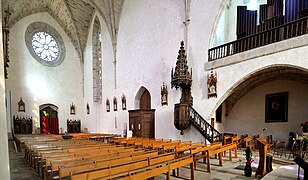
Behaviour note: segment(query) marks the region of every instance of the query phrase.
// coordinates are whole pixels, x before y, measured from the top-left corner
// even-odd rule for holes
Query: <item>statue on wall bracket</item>
[[[168,94],[167,85],[164,84],[164,82],[163,82],[163,86],[161,88],[161,102],[162,106],[165,105],[169,106],[168,105]]]
[[[187,59],[186,54],[184,48],[184,43],[182,40],[181,45],[180,50],[179,50],[175,69],[172,68],[171,75],[171,88],[175,87],[177,89],[180,87],[182,91],[181,96],[180,103],[176,104],[175,103],[174,112],[174,125],[177,129],[181,131],[180,134],[182,135],[184,134],[184,130],[188,128],[190,124],[189,116],[190,112],[189,110],[192,105],[192,99],[193,99],[191,95],[192,77],[192,70],[191,68],[189,72],[189,68],[187,64]]]
[[[70,115],[75,115],[75,105],[72,103],[70,106]]]
[[[106,100],[106,111],[109,112],[110,112],[110,102],[108,98]]]
[[[122,110],[126,110],[126,98],[124,94],[123,94],[121,98],[122,104]]]
[[[114,96],[113,101],[114,111],[117,111],[117,98],[115,97]]]
[[[217,73],[215,71],[211,70],[211,71],[208,75],[207,81],[208,95],[208,99],[212,97],[218,98],[217,97]]]
[[[90,107],[88,103],[87,102],[86,111],[87,109],[87,114],[90,114]]]
[[[18,103],[18,112],[25,112],[25,104],[22,99],[22,96],[20,100]]]

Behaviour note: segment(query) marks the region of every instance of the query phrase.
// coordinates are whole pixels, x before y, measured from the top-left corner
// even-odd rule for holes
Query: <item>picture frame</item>
[[[266,123],[281,122],[288,122],[288,92],[280,92],[282,93],[268,94],[266,95],[265,100],[265,121]]]

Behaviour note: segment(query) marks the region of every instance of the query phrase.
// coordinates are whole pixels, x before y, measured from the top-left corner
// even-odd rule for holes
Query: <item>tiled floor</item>
[[[245,163],[245,157],[243,151],[239,149],[238,154],[238,158],[234,158],[230,162],[227,157],[224,157],[223,163],[222,167],[218,166],[218,160],[214,159],[211,159],[211,173],[206,173],[206,165],[201,162],[201,161],[197,163],[197,170],[194,171],[195,177],[196,180],[202,180],[206,179],[213,180],[232,180],[259,179],[254,177],[256,172],[253,171],[252,177],[245,177],[243,168]],[[29,164],[24,160],[22,151],[17,156],[12,141],[9,141],[10,158],[11,176],[11,180],[34,180],[41,179]],[[281,157],[274,156],[273,163],[273,171],[261,179],[270,180],[286,180],[297,179],[297,167],[292,161],[293,159],[288,160],[288,157]],[[188,166],[180,168],[180,177],[176,177],[172,176],[170,180],[190,179],[190,170]],[[253,156],[254,162],[252,165],[254,170],[255,171],[258,165],[259,158],[258,151],[254,151]],[[154,178],[157,180],[161,180],[166,179],[166,175],[162,174]],[[302,175],[299,176],[303,179]],[[300,171],[303,173],[303,170]]]

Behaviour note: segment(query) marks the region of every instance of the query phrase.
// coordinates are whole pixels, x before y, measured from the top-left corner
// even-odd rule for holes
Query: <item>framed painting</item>
[[[266,100],[265,109],[265,121],[266,123],[279,122],[287,122],[288,120],[288,92],[281,92],[283,93],[270,94],[266,95],[265,102]]]

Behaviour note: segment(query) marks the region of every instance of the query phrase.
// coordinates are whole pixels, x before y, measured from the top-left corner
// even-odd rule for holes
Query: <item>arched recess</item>
[[[58,108],[56,105],[50,104],[43,104],[39,106],[40,118],[40,124],[41,134],[59,134],[59,130],[58,113]]]
[[[143,86],[141,87],[140,88],[136,94],[135,99],[135,104],[134,102],[135,109],[151,109],[151,96],[148,90]]]
[[[135,109],[133,110],[129,110],[129,130],[131,130],[133,134],[132,135],[133,137],[154,138],[155,138],[155,109],[151,109],[151,96],[149,92],[146,88],[142,86],[138,91],[136,94],[135,99]]]
[[[269,82],[276,80],[289,80],[302,83],[304,84],[308,84],[308,69],[303,68],[298,66],[295,66],[287,64],[276,64],[274,65],[266,66],[256,70],[247,75],[242,78],[231,87],[230,87],[216,104],[211,113],[209,117],[212,117],[218,107],[222,104],[224,104],[225,110],[225,116],[228,116],[237,102],[245,95],[257,87]]]

